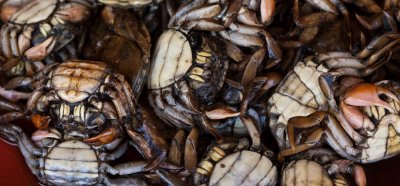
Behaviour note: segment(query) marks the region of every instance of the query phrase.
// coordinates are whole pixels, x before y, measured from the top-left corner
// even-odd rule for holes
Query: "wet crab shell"
[[[303,160],[297,160],[289,162],[285,167],[282,174],[281,181],[281,185],[291,185],[296,186],[315,185],[328,186],[337,185],[335,186],[344,185],[349,185],[345,179],[341,175],[337,175],[335,178],[331,179],[329,175],[322,165],[316,162],[302,159]]]
[[[395,113],[389,113],[385,108],[377,106],[362,107],[362,112],[366,114],[373,121],[378,124],[377,125],[376,129],[372,131],[367,131],[366,135],[368,136],[365,142],[359,145],[363,147],[359,159],[359,161],[363,163],[370,163],[375,162],[392,157],[400,153],[400,111],[400,106],[398,102],[390,98],[386,97],[385,99],[393,109],[394,109]],[[376,83],[379,86],[387,88],[393,92],[399,98],[399,87],[398,83],[390,81],[383,81]]]
[[[270,118],[269,125],[274,134],[281,149],[287,146],[287,137],[285,133],[287,125],[289,119],[296,116],[302,116],[310,114],[318,110],[326,110],[328,106],[327,101],[319,85],[318,78],[320,75],[329,71],[325,66],[311,59],[306,59],[305,62],[299,61],[292,71],[288,73],[278,86],[275,92],[268,101],[269,117]]]
[[[9,21],[11,22],[11,23],[24,25],[25,24],[32,24],[41,22],[49,18],[51,14],[53,14],[57,7],[58,1],[59,0],[48,0],[44,1],[34,1],[20,9],[20,10],[11,16]]]
[[[97,155],[95,151],[88,145],[80,141],[75,140],[71,140],[59,144],[50,150],[47,156],[44,160],[44,178],[52,184],[60,185],[61,184],[70,184],[89,185],[98,183],[99,171],[99,165]],[[75,181],[71,183],[71,178],[74,178]]]
[[[278,174],[276,166],[265,156],[259,153],[251,151],[243,150],[229,155],[217,163],[211,175],[210,180],[208,185],[275,185],[277,181],[277,176]]]
[[[118,7],[129,8],[139,8],[147,5],[152,3],[154,1],[152,0],[97,0],[100,2],[104,4]],[[156,0],[156,2],[160,2],[163,0]]]
[[[192,65],[192,51],[191,47],[187,38],[183,33],[179,31],[174,29],[170,29],[162,34],[159,39],[156,46],[154,56],[151,63],[152,65],[148,81],[148,85],[150,89],[157,89],[166,87],[172,84],[181,78],[185,75]]]
[[[108,67],[103,63],[99,62],[87,61],[84,63],[80,60],[70,60],[61,64],[54,69],[50,75],[51,80],[50,82],[52,86],[57,91],[57,95],[61,98],[71,103],[75,103],[81,101],[85,99],[91,94],[97,90],[100,85],[102,80],[107,74]]]

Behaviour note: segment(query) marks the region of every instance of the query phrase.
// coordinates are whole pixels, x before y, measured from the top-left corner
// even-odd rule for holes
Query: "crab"
[[[0,95],[7,99],[0,99],[1,109],[7,111],[15,111],[23,109],[14,102],[27,99],[32,95],[32,92],[37,86],[32,76],[40,70],[44,68],[44,63],[62,62],[70,58],[75,58],[77,51],[84,51],[84,59],[95,60],[102,60],[115,68],[125,75],[133,88],[135,97],[138,98],[141,91],[149,70],[150,44],[150,37],[148,32],[143,23],[139,21],[126,9],[124,9],[106,6],[98,15],[99,21],[88,25],[92,25],[89,27],[85,26],[84,33],[94,32],[96,34],[85,34],[77,35],[80,28],[87,22],[83,16],[80,22],[64,22],[54,26],[53,28],[63,30],[62,36],[68,36],[64,32],[70,31],[68,38],[78,38],[72,41],[63,39],[59,40],[54,40],[54,42],[61,42],[65,41],[69,43],[62,49],[45,54],[45,59],[40,61],[31,61],[23,57],[18,65],[2,75],[6,76],[0,88]],[[88,6],[91,1],[68,2],[61,2],[57,4],[56,11],[64,6],[68,8],[67,11],[81,11],[79,7],[83,6],[88,9],[80,13],[84,16],[98,6]],[[51,22],[51,19],[60,19],[58,14],[52,14],[41,22]],[[40,30],[42,24],[28,24],[23,28],[35,28]],[[122,23],[123,18],[127,22],[129,19],[129,24]],[[61,26],[67,26],[69,29],[61,29]],[[35,30],[34,34],[44,34]],[[38,68],[33,68],[32,64],[36,64]],[[23,41],[24,33],[19,40]],[[40,6],[40,2],[34,6]],[[82,16],[74,13],[74,16]],[[57,33],[50,30],[49,33]],[[59,54],[59,58],[53,58]],[[13,76],[11,72],[17,72]],[[32,38],[36,38],[38,36],[32,36]],[[115,52],[105,52],[105,50]],[[79,35],[79,39],[80,43],[77,42]],[[26,38],[28,41],[33,39]],[[13,42],[8,43],[12,46]],[[106,50],[110,48],[114,48],[111,50]],[[118,51],[115,47],[119,47]],[[136,58],[139,54],[140,58]],[[29,4],[24,6],[31,6]]]
[[[211,185],[275,185],[278,181],[278,171],[276,165],[275,165],[272,151],[267,150],[261,151],[248,150],[251,142],[246,138],[232,140],[224,139],[224,142],[217,142],[216,144],[209,147],[204,159],[201,161],[193,174],[193,184],[198,185],[204,184]]]
[[[366,176],[362,166],[356,164],[349,160],[339,159],[337,155],[329,149],[320,148],[309,150],[290,159],[284,166],[282,170],[281,185],[293,185],[297,186],[304,185],[351,185],[354,183],[359,186],[366,186]],[[353,177],[354,181],[348,179],[349,176]]]
[[[329,144],[337,153],[346,158],[355,161],[363,163],[368,163],[375,162],[392,157],[400,153],[400,149],[398,143],[400,130],[399,109],[400,103],[398,97],[399,84],[388,81],[383,81],[375,84],[367,83],[359,83],[351,87],[342,95],[338,106],[334,100],[329,99],[331,109],[326,112],[317,111],[307,116],[301,116],[290,118],[288,126],[288,132],[291,148],[281,151],[281,154],[285,156],[299,152],[325,142]],[[296,139],[293,137],[295,128],[299,128],[308,129],[314,126],[319,126],[305,135],[303,139],[297,139],[298,144],[296,144]],[[354,142],[351,140],[354,135],[359,135],[364,139],[359,142]],[[351,130],[344,130],[345,126],[354,129],[353,133],[346,133]],[[324,130],[320,126],[326,127]]]
[[[148,89],[151,91],[149,95],[149,101],[158,116],[167,123],[189,130],[199,124],[214,136],[219,137],[218,133],[211,125],[201,109],[200,105],[207,105],[213,103],[217,95],[223,84],[228,65],[228,59],[224,54],[224,49],[222,43],[216,38],[206,37],[197,32],[185,33],[179,30],[173,29],[169,29],[161,35],[156,45],[154,54],[152,58],[150,74],[148,80]]]
[[[255,51],[268,49],[269,60],[265,66],[267,68],[271,68],[281,61],[282,55],[280,49],[271,34],[270,34],[262,27],[271,23],[275,12],[275,0],[229,1],[211,1],[193,0],[187,3],[182,4],[175,14],[170,20],[169,25],[170,28],[179,28],[187,30],[195,30],[218,31],[219,35],[226,40],[238,46],[253,49],[255,54]],[[239,54],[231,54],[231,56],[236,56]],[[259,11],[260,17],[257,16]],[[264,59],[263,55],[260,60]],[[242,59],[236,59],[241,61]]]
[[[399,6],[397,2],[388,0],[386,0],[381,4],[384,6],[380,7],[376,4],[378,11],[369,12],[367,13],[370,13],[365,16],[362,15],[358,13],[356,13],[356,17],[361,25],[365,28],[371,31],[373,31],[382,28],[385,30],[388,30],[393,32],[397,32],[398,28],[397,24],[400,19],[398,15],[398,10]]]
[[[100,60],[110,65],[120,73],[124,75],[132,87],[135,98],[138,98],[146,81],[150,68],[150,56],[151,40],[150,35],[145,25],[128,10],[115,8],[106,7],[100,12],[88,27],[86,39],[83,46],[83,58],[90,60]]]
[[[139,172],[148,170],[157,166],[163,161],[168,147],[163,138],[159,136],[148,115],[136,102],[130,86],[123,76],[113,70],[103,62],[79,60],[69,60],[64,62],[49,65],[33,77],[39,81],[40,86],[33,92],[33,96],[29,99],[25,110],[21,112],[11,112],[0,116],[1,123],[8,123],[16,119],[28,117],[40,131],[35,138],[40,138],[41,133],[47,134],[53,128],[57,129],[61,134],[60,142],[77,140],[78,146],[71,146],[76,149],[80,144],[88,148],[111,146],[113,150],[125,136],[129,136],[132,143],[149,162],[141,163],[139,167],[129,167],[137,163],[127,164],[129,166],[122,168],[114,174],[131,174],[130,170],[135,170]],[[37,151],[37,147],[31,145],[31,141],[22,133],[5,127],[2,133],[17,143],[31,167],[32,172],[45,182],[52,182],[38,172],[43,168],[33,162],[37,161],[32,156],[46,159],[47,155],[44,151],[51,153],[51,149],[41,148]],[[73,175],[70,179],[84,182],[87,178],[80,178]],[[60,166],[64,171],[72,168],[67,165]],[[101,177],[95,177],[99,181]]]
[[[32,95],[28,92],[17,90],[26,89],[32,90],[37,87],[32,87],[32,76],[44,68],[46,63],[51,63],[57,60],[63,61],[71,58],[75,58],[77,53],[75,43],[72,41],[80,31],[84,23],[89,16],[92,6],[91,4],[84,1],[35,0],[26,4],[13,14],[11,16],[6,24],[2,26],[1,31],[0,57],[1,71],[6,76],[9,81],[0,88],[0,95],[9,100],[15,102],[21,99],[27,99]]]
[[[287,132],[287,123],[290,118],[297,116],[305,116],[317,111],[326,111],[329,107],[328,100],[323,92],[329,88],[326,83],[331,81],[337,83],[339,78],[345,76],[350,76],[363,77],[370,74],[376,69],[381,66],[389,60],[391,55],[390,48],[397,44],[397,40],[392,40],[388,34],[384,34],[371,42],[365,49],[360,52],[369,56],[366,60],[361,60],[351,54],[344,52],[333,52],[305,58],[304,61],[299,61],[291,72],[286,75],[268,101],[267,106],[269,113],[269,125],[278,143],[281,150],[289,147]],[[349,135],[356,143],[360,142],[363,138],[355,133],[351,127],[343,127],[350,134],[354,133],[357,135]],[[381,43],[389,43],[386,47],[382,47]]]

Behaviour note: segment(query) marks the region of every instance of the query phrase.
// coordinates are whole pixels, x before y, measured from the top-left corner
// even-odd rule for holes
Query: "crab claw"
[[[219,120],[234,117],[236,117],[240,115],[240,112],[237,112],[231,109],[227,108],[218,108],[208,111],[206,111],[205,114],[208,118],[214,120]]]
[[[83,140],[87,143],[96,145],[100,145],[107,144],[113,141],[117,138],[118,134],[118,130],[116,128],[112,127],[105,130],[96,136]]]
[[[356,185],[359,186],[365,186],[367,185],[367,181],[365,172],[363,168],[361,167],[363,166],[358,165],[354,165],[353,170],[354,177]]]
[[[47,129],[49,124],[51,120],[50,116],[42,116],[38,114],[34,114],[31,118],[31,120],[35,127],[41,130],[45,130]]]
[[[391,112],[395,112],[391,106],[386,102],[379,98],[379,95],[384,95],[393,99],[396,101],[399,101],[396,95],[395,95],[387,89],[368,83],[361,83],[349,89],[344,95],[343,102],[346,104],[353,106],[361,106],[359,107],[368,106],[380,106],[385,108]]]
[[[355,129],[364,129],[373,130],[374,126],[371,120],[360,111],[357,107],[361,106],[380,106],[385,108],[391,112],[394,112],[393,108],[386,102],[380,99],[378,95],[385,95],[397,101],[399,100],[393,93],[388,90],[384,88],[379,87],[373,84],[361,83],[351,88],[345,93],[340,106],[344,116],[351,126]]]
[[[61,134],[56,130],[38,130],[33,133],[31,138],[33,142],[41,141],[41,140],[46,138],[61,139]]]

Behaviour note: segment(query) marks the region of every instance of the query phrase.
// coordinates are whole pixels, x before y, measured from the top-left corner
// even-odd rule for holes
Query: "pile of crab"
[[[397,29],[400,21],[400,2],[395,0],[163,0],[0,0],[0,138],[18,147],[28,167],[40,184],[47,185],[318,185],[366,185],[368,180],[362,164],[376,163],[400,154],[400,85],[398,61],[400,57],[400,34]]]

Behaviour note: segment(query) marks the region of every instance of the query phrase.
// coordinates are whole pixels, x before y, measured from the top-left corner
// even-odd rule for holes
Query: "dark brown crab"
[[[134,92],[134,96],[138,98],[146,81],[150,68],[150,36],[148,31],[144,24],[130,12],[128,10],[115,8],[106,7],[100,12],[102,16],[97,15],[90,25],[87,31],[86,41],[83,47],[83,58],[91,60],[101,60],[111,66],[126,77]]]
[[[123,142],[124,136],[128,135],[137,149],[149,162],[128,163],[114,169],[105,165],[99,172],[105,171],[109,173],[122,175],[145,171],[158,165],[165,158],[167,147],[165,141],[159,136],[149,120],[146,114],[136,103],[130,87],[123,75],[116,73],[104,63],[100,62],[79,60],[70,60],[63,63],[50,65],[34,77],[39,80],[40,85],[29,100],[25,112],[8,113],[0,117],[2,123],[7,123],[15,119],[29,116],[34,124],[40,131],[34,134],[35,141],[40,141],[45,138],[57,138],[54,143],[59,146],[43,147],[34,146],[27,136],[15,126],[4,125],[1,127],[3,135],[16,142],[23,153],[32,172],[45,183],[49,182],[56,184],[48,173],[43,173],[43,164],[35,164],[37,158],[45,158],[51,154],[52,148],[61,148],[59,142],[65,141],[75,144],[85,144],[96,151],[113,150]],[[60,174],[56,179],[60,181],[85,181],[86,177],[82,178]],[[111,159],[104,158],[108,161],[120,156],[124,148],[116,151],[117,155],[111,155]],[[100,174],[93,179],[100,183],[104,182],[104,175]],[[68,164],[60,164],[61,170],[67,170],[71,169]],[[56,129],[60,135],[56,137],[52,133],[52,128]],[[76,146],[70,148],[79,148],[80,145]],[[66,157],[66,161],[71,160]]]

